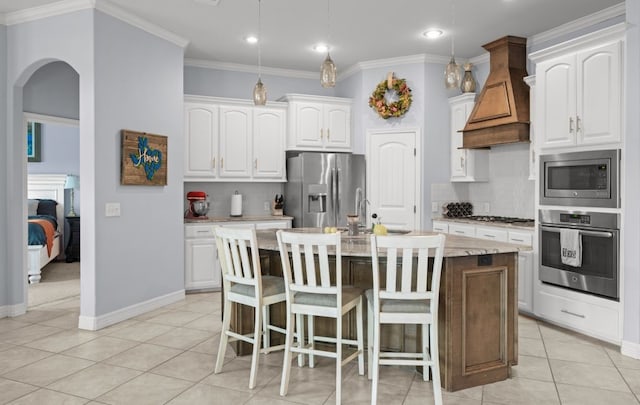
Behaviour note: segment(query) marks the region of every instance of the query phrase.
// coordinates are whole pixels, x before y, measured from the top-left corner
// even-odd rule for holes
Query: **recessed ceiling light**
[[[252,35],[245,37],[245,41],[250,44],[254,44],[258,42],[258,38],[255,36]]]
[[[329,48],[328,47],[326,44],[318,44],[313,47],[313,48],[316,52],[323,53],[327,52]]]
[[[429,39],[435,39],[440,37],[443,35],[443,31],[439,29],[430,29],[422,33],[423,36]]]

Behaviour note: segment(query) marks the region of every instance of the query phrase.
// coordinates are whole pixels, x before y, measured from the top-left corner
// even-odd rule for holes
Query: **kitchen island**
[[[511,375],[511,366],[517,364],[517,251],[531,249],[522,246],[451,235],[447,235],[442,272],[439,305],[439,338],[442,387],[449,391],[453,391],[503,380]],[[343,284],[349,284],[365,289],[372,288],[372,281],[369,234],[350,237],[343,234],[342,243],[342,260]],[[382,329],[381,345],[389,350],[415,351],[420,338],[420,328],[410,325],[389,325]],[[263,274],[282,275],[281,262],[274,230],[257,231],[257,236]],[[251,333],[253,325],[253,313],[251,308],[243,307],[232,314],[232,327],[243,333]],[[327,319],[315,317],[315,334],[329,336],[335,333],[334,323]],[[281,304],[272,306],[270,315],[273,324],[285,326],[285,307]],[[355,337],[355,314],[344,317],[343,330],[346,336]],[[250,346],[241,343],[236,347],[239,354],[250,354]],[[276,343],[282,336],[272,333],[272,343]],[[297,229],[297,231],[319,231],[319,229]],[[416,235],[430,234],[430,232],[410,232]],[[383,284],[386,277],[381,275],[380,279]]]

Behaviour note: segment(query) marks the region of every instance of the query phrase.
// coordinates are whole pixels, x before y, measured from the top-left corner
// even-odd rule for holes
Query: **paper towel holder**
[[[233,217],[241,217],[242,215],[242,195],[236,190],[232,196],[231,199],[231,209],[230,216]]]

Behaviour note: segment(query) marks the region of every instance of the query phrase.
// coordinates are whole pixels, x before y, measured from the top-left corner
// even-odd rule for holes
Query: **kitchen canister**
[[[238,193],[237,189],[233,195],[232,194],[231,201],[231,209],[230,216],[235,217],[243,216],[242,215],[242,195]]]

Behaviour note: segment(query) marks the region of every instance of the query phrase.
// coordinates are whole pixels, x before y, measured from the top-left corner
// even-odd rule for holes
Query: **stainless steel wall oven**
[[[540,205],[549,205],[620,208],[619,186],[620,150],[599,150],[595,151],[564,153],[540,156]]]
[[[539,252],[540,264],[539,279],[543,282],[593,294],[619,301],[619,241],[620,215],[615,213],[585,212],[553,210],[539,210]],[[561,250],[560,233],[562,229],[573,229],[578,230],[582,243],[581,262],[579,267],[563,264],[561,257]]]

